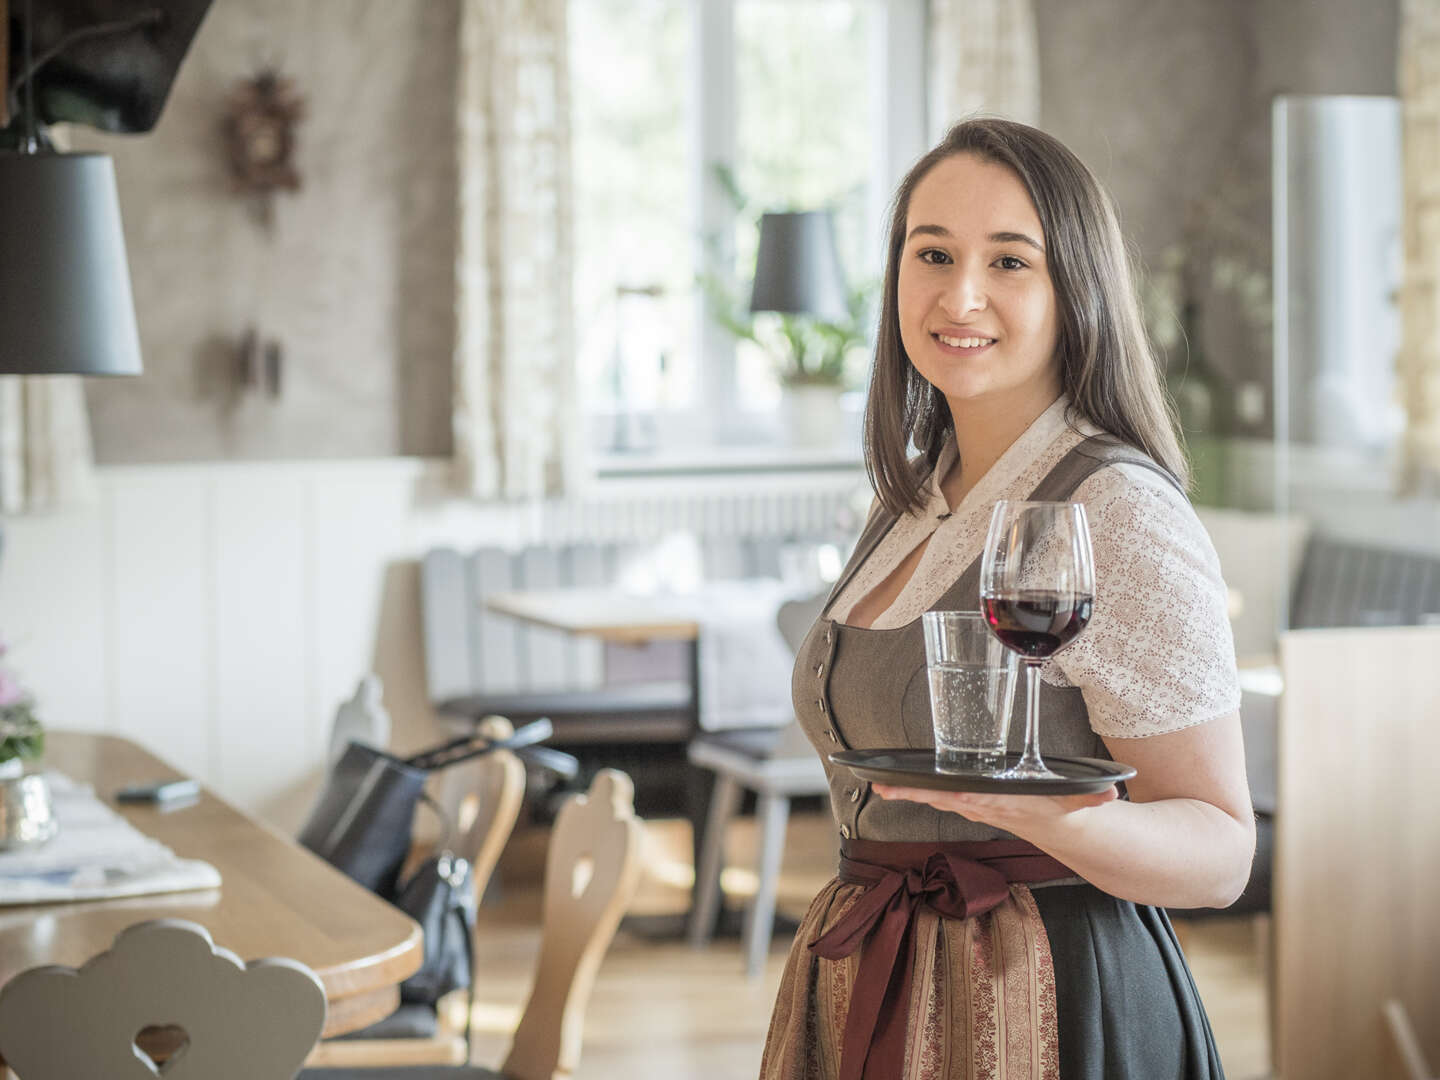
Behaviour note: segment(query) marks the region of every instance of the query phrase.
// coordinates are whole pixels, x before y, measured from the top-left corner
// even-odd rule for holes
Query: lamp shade
[[[141,371],[141,357],[112,160],[101,154],[0,153],[0,374],[138,375]]]
[[[840,268],[832,216],[828,210],[766,214],[762,215],[756,271],[750,306],[752,312],[768,311],[811,315],[823,320],[840,321],[848,315],[847,292]]]

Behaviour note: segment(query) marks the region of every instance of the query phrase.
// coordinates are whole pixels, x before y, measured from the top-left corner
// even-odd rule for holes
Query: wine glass
[[[1018,762],[998,775],[1005,778],[1062,779],[1044,764],[1038,746],[1039,671],[1044,661],[1070,643],[1086,627],[1094,608],[1095,578],[1090,534],[1084,505],[1073,502],[1000,501],[994,507],[981,563],[980,604],[990,630],[1003,645],[1017,653],[1026,668],[1026,724],[1024,752]]]

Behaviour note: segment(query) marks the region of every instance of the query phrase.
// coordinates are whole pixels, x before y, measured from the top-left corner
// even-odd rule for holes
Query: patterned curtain
[[[998,116],[1034,125],[1039,123],[1040,92],[1037,38],[1031,0],[929,0],[929,66],[931,143],[938,141],[952,124],[972,114]]]
[[[463,0],[458,98],[459,226],[453,420],[458,481],[469,494],[485,498],[531,498],[562,493],[575,480],[580,432],[574,365],[571,278],[573,237],[571,200],[569,90],[565,0]]]
[[[1400,89],[1402,101],[1404,264],[1401,294],[1402,338],[1398,363],[1401,394],[1407,417],[1404,444],[1404,490],[1440,488],[1440,0],[1403,0],[1399,44]]]
[[[93,457],[88,419],[80,377],[73,376],[0,376],[0,512],[7,514],[47,510],[90,499],[94,493]]]

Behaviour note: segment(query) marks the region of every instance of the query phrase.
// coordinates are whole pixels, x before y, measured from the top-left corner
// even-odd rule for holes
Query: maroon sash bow
[[[938,844],[851,840],[842,843],[839,879],[865,886],[865,892],[833,926],[809,944],[809,948],[825,959],[837,960],[862,950],[842,1038],[840,1080],[893,1080],[902,1071],[913,963],[909,937],[914,915],[922,904],[948,918],[965,919],[985,914],[1009,897],[1009,884],[1047,881],[1074,876],[1070,869],[1022,839]]]

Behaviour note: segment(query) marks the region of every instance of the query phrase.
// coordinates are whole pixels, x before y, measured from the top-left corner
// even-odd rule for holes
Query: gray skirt
[[[1223,1080],[1223,1072],[1206,1013],[1168,917],[1164,910],[1121,900],[1085,884],[1034,889],[1033,896],[1045,927],[1056,972],[1057,1021],[1063,1080]]]

